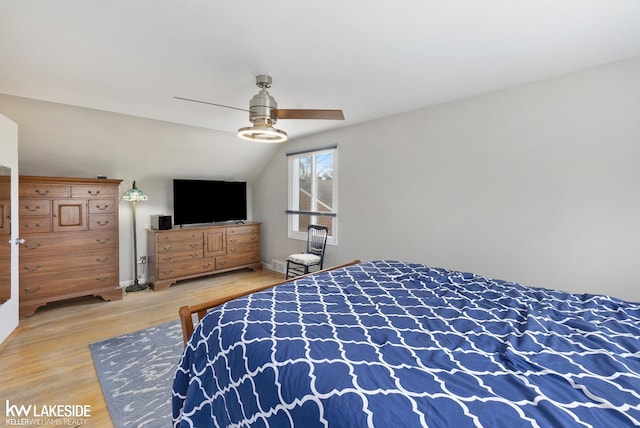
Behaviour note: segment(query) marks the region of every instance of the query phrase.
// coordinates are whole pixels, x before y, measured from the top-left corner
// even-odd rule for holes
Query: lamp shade
[[[138,201],[144,201],[148,200],[147,194],[143,191],[137,188],[134,179],[132,188],[128,190],[122,195],[121,199],[125,201],[131,202]]]

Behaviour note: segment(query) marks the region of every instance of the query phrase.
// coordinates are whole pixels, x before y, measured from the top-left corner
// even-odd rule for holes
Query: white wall
[[[16,201],[18,192],[18,132],[17,125],[4,116],[0,115],[0,165],[6,166],[11,168],[11,183],[12,201]],[[0,343],[4,341],[18,325],[19,315],[18,311],[19,307],[18,298],[18,246],[12,245],[12,254],[11,267],[12,271],[11,286],[11,298],[7,301],[0,305]],[[18,203],[11,203],[11,223],[12,237],[18,237]],[[4,241],[1,245],[8,245]]]
[[[604,293],[640,302],[640,288],[636,283],[640,268],[640,56],[633,59],[437,106],[284,144],[254,185],[254,219],[264,222],[263,261],[284,260],[288,253],[301,249],[303,243],[286,238],[286,150],[339,144],[339,246],[328,248],[327,264],[335,264],[356,258],[367,260],[385,258],[406,260],[486,275],[533,285],[582,292]]]

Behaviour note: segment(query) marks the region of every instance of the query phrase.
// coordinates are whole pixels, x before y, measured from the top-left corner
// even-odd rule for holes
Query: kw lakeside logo
[[[5,424],[8,426],[49,426],[53,425],[64,426],[76,426],[87,425],[89,419],[91,415],[91,405],[69,404],[60,404],[36,406],[31,404],[27,405],[21,404],[11,404],[9,400],[5,400]]]

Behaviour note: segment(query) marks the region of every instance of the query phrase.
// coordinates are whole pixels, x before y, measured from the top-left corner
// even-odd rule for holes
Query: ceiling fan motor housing
[[[258,125],[271,126],[277,122],[277,118],[276,114],[277,108],[277,103],[273,97],[263,88],[250,100],[249,119],[253,124]]]

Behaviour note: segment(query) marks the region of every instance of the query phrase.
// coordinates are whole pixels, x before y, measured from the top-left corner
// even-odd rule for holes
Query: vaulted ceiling
[[[249,124],[247,112],[177,100],[176,95],[247,109],[250,98],[256,93],[255,75],[268,74],[274,78],[270,92],[282,108],[313,108],[344,109],[346,121],[281,120],[277,125],[293,138],[342,126],[346,126],[553,76],[633,56],[640,55],[640,2],[636,0],[471,0],[325,1],[273,0],[264,3],[251,0],[217,1],[209,0],[1,0],[0,5],[0,93],[232,132]]]

